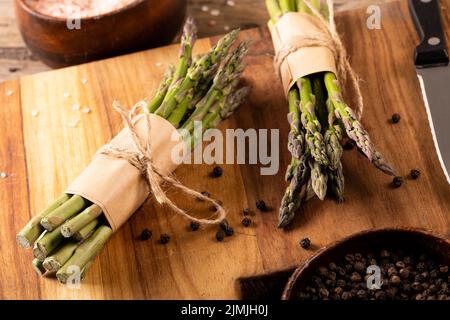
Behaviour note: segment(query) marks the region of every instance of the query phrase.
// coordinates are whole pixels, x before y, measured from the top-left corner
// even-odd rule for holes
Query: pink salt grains
[[[27,0],[27,4],[33,9],[42,14],[59,18],[85,18],[92,17],[112,12],[121,8],[129,5],[138,0]]]

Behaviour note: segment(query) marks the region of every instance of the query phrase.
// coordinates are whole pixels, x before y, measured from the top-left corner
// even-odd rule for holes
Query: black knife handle
[[[416,67],[421,68],[448,65],[449,59],[446,43],[440,16],[439,1],[437,0],[409,0],[409,8],[415,24],[418,33],[421,38],[421,43],[416,48],[414,57]]]

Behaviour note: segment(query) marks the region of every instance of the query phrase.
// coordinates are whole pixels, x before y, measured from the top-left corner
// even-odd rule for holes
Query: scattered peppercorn
[[[265,212],[263,211],[267,211],[267,207],[265,202],[262,200],[258,200],[256,203],[256,208],[259,210]]]
[[[217,178],[221,177],[223,174],[223,169],[219,166],[215,166],[211,174],[212,177]]]
[[[243,214],[246,216],[250,215],[251,213],[251,212],[250,208],[244,208],[243,210]]]
[[[149,229],[145,229],[141,232],[140,236],[140,240],[145,241],[149,240],[150,239],[152,235],[152,231],[149,230]]]
[[[391,120],[393,124],[396,124],[400,122],[401,118],[400,114],[396,113],[392,115]]]
[[[242,220],[242,225],[247,228],[250,227],[251,223],[252,223],[252,220],[250,218],[246,217]]]
[[[169,243],[170,239],[170,235],[169,235],[166,233],[162,234],[161,234],[159,242],[160,242],[160,243],[165,245],[165,244]]]
[[[15,67],[11,67],[8,69],[10,73],[14,73],[20,70],[20,68]]]
[[[195,221],[191,221],[190,226],[191,230],[193,231],[197,231],[199,229],[200,225],[199,223]]]
[[[410,175],[411,179],[415,180],[419,178],[421,173],[419,170],[415,169],[413,169],[412,171],[411,169]]]
[[[231,227],[229,227],[224,231],[226,236],[229,237],[234,235],[234,229]]]
[[[299,243],[300,245],[303,249],[309,249],[311,246],[311,242],[309,238],[305,238],[301,240],[300,241]]]
[[[221,230],[219,230],[216,234],[216,240],[220,242],[224,240],[225,235],[223,231]]]
[[[392,184],[394,188],[400,188],[402,186],[403,182],[403,178],[398,176],[396,177],[394,177],[393,180]]]
[[[356,144],[355,143],[353,140],[346,140],[348,141],[344,144],[343,149],[349,151],[355,148]]]

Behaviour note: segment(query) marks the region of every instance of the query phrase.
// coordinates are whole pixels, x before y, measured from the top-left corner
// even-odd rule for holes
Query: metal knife
[[[414,20],[416,28],[421,38],[421,42],[416,48],[414,56],[417,72],[421,87],[434,141],[438,156],[448,182],[450,185],[450,73],[449,58],[443,29],[440,15],[439,0],[409,0],[409,6],[410,12]]]

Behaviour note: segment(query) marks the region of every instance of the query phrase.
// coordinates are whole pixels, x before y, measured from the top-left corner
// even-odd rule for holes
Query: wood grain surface
[[[237,278],[269,273],[297,266],[315,250],[303,251],[297,244],[301,238],[310,237],[315,249],[358,231],[387,226],[411,226],[427,228],[448,238],[450,230],[450,189],[440,168],[433,144],[412,59],[413,48],[418,41],[405,1],[382,6],[382,30],[370,30],[366,28],[367,13],[363,10],[338,14],[338,24],[355,70],[363,80],[361,84],[366,104],[363,122],[377,145],[401,175],[406,176],[412,168],[419,168],[423,174],[417,182],[406,179],[403,187],[393,190],[390,186],[391,179],[378,172],[357,151],[345,152],[346,202],[340,206],[332,201],[311,201],[298,216],[293,227],[286,232],[276,229],[277,210],[266,213],[257,213],[253,218],[255,225],[247,229],[240,225],[243,207],[255,208],[255,200],[262,199],[277,209],[285,188],[284,172],[289,160],[286,148],[288,128],[286,120],[287,106],[272,64],[273,51],[268,31],[264,28],[241,32],[241,39],[252,39],[253,43],[244,80],[253,87],[250,99],[235,115],[221,125],[221,129],[230,128],[280,129],[280,173],[276,176],[260,176],[259,166],[245,165],[225,165],[223,178],[217,179],[208,178],[212,165],[182,165],[176,172],[177,177],[188,186],[209,192],[229,209],[229,219],[237,234],[218,244],[214,238],[216,227],[204,228],[197,232],[189,231],[187,221],[149,201],[112,238],[98,257],[80,289],[70,289],[49,278],[39,278],[31,267],[31,252],[17,248],[15,235],[31,216],[40,211],[73,180],[89,162],[96,150],[121,129],[120,118],[110,107],[114,98],[129,106],[155,91],[167,63],[176,61],[178,46],[172,46],[65,69],[30,76],[0,84],[0,171],[8,175],[0,181],[0,224],[4,230],[0,234],[0,264],[4,267],[0,277],[0,299],[171,299],[240,298]],[[146,243],[136,239],[144,227],[153,230],[153,238]],[[200,40],[195,49],[199,52],[206,51],[217,38]],[[444,7],[443,14],[447,36],[450,40],[450,13]],[[173,237],[167,246],[158,244],[157,239],[165,231]],[[89,115],[71,110],[74,102],[91,109]],[[403,116],[399,125],[392,125],[388,120],[395,111]],[[69,98],[64,98],[65,91],[71,94]],[[40,111],[35,118],[32,111]]]
[[[224,33],[225,27],[234,28],[239,27],[243,29],[264,25],[268,18],[267,12],[265,8],[264,0],[240,0],[234,1],[234,6],[227,5],[227,0],[188,0],[188,14],[192,16],[196,19],[201,37],[208,37]],[[14,13],[13,4],[13,0],[0,0],[0,81],[10,79],[15,79],[21,76],[49,70],[50,68],[35,58],[26,47],[18,30]],[[335,2],[337,11],[351,10],[357,8],[367,7],[368,5],[388,2],[394,0],[336,0]],[[219,16],[211,16],[211,10],[220,10]],[[209,10],[207,11],[201,10],[206,6]]]

